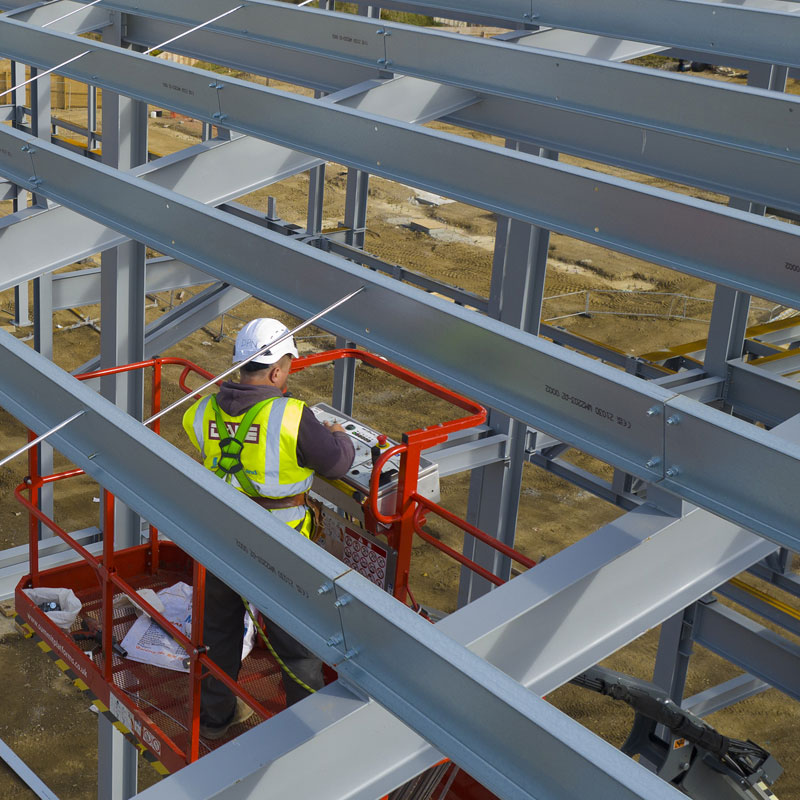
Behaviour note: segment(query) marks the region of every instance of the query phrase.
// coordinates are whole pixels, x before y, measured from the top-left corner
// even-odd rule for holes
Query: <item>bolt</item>
[[[344,660],[350,659],[356,656],[359,650],[355,649],[351,649],[347,651],[346,651],[344,655]]]
[[[658,465],[661,461],[660,457],[654,456],[649,459],[644,465],[648,468],[652,468]]]
[[[671,477],[675,477],[680,474],[680,469],[676,466],[672,466],[666,470],[666,476]]]
[[[387,36],[385,37],[391,36],[390,32],[384,29],[380,29],[377,31],[377,35]]]
[[[323,595],[329,592],[333,589],[333,585],[330,583],[323,583],[317,590],[318,595]]]
[[[89,460],[93,460],[99,453],[99,451],[98,451],[89,455],[88,458]]]
[[[340,608],[347,605],[351,601],[352,597],[348,595],[344,595],[337,599],[334,603],[334,607]]]
[[[332,647],[338,646],[343,643],[343,638],[341,634],[336,634],[328,638],[326,642],[327,646]]]
[[[666,421],[668,425],[675,425],[679,424],[680,420],[681,419],[679,415],[673,415],[669,417],[668,417]]]
[[[654,406],[650,408],[646,411],[647,416],[656,416],[660,415],[661,411],[660,407],[656,406]]]

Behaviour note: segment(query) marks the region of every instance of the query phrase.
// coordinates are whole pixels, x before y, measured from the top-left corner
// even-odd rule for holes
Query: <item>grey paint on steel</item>
[[[800,306],[800,272],[794,270],[799,232],[793,226],[664,191],[485,144],[297,96],[291,96],[231,78],[209,84],[208,73],[97,45],[95,52],[65,68],[74,76],[175,109],[210,122],[219,121],[221,112],[228,127],[473,204],[500,213],[642,258],[778,302]],[[11,21],[0,24],[0,52],[24,59],[41,58],[33,45],[42,35],[48,39],[53,58],[85,46],[84,40],[41,32]],[[701,226],[703,237],[686,237],[686,232]]]
[[[0,374],[14,379],[0,381],[0,404],[23,423],[36,429],[50,427],[71,411],[87,410],[68,433],[54,434],[53,443],[68,458],[218,575],[310,648],[334,661],[360,686],[367,682],[375,699],[390,706],[397,691],[411,698],[421,680],[439,693],[439,701],[424,714],[403,712],[404,720],[444,752],[455,756],[475,777],[503,798],[542,798],[581,782],[584,795],[590,786],[600,786],[608,800],[649,796],[667,799],[678,795],[643,769],[631,769],[631,762],[615,749],[581,727],[503,673],[463,647],[308,540],[271,518],[268,513],[253,513],[253,503],[147,429],[8,334],[1,333]],[[381,659],[357,666],[369,651],[342,653],[342,648],[326,646],[335,632],[347,640],[369,641],[375,626],[395,630],[395,639],[417,655],[419,671],[409,674],[402,661]],[[569,776],[554,775],[545,762],[530,760],[529,740],[554,757],[566,758],[576,749],[582,768]],[[483,714],[464,717],[464,707],[481,707]]]
[[[798,549],[795,520],[800,516],[800,498],[793,489],[800,448],[770,434],[718,412],[549,343],[384,277],[142,181],[39,143],[35,157],[41,174],[47,176],[39,191],[174,257],[303,318],[329,304],[331,267],[338,273],[337,290],[353,290],[366,283],[368,295],[326,325],[331,332],[366,344],[379,352],[633,474],[655,481],[664,480],[669,463],[681,465],[683,449],[690,452],[704,435],[721,447],[705,449],[702,457],[714,460],[714,471],[692,470],[690,482],[683,472],[666,478],[668,488],[734,521],[752,528],[779,543]],[[30,163],[19,144],[33,140],[16,132],[0,130],[0,170],[25,184]],[[783,470],[771,479],[765,496],[765,474],[750,476],[743,489],[738,482],[736,465],[743,452],[750,462],[779,463]],[[667,404],[697,419],[699,428],[666,425]],[[785,487],[777,508],[763,498]],[[474,363],[486,365],[476,381]],[[667,428],[671,456],[668,460],[664,440]],[[281,265],[265,272],[264,264]]]

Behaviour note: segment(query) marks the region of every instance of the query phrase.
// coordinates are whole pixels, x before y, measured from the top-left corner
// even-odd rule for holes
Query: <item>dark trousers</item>
[[[241,662],[245,607],[239,594],[231,589],[208,570],[206,577],[203,641],[209,649],[209,657],[234,680],[238,678]],[[321,660],[276,625],[268,621],[265,629],[270,642],[275,651],[294,674],[315,691],[324,685]],[[208,675],[202,682],[201,703],[201,721],[212,726],[228,723],[234,713],[236,701],[232,692],[218,679]],[[288,706],[306,697],[309,693],[282,671],[283,682]]]

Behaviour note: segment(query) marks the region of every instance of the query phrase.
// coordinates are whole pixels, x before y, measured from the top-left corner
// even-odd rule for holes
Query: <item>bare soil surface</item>
[[[714,287],[697,279],[557,234],[551,238],[546,295],[580,294],[545,302],[545,320],[582,309],[590,289],[593,315],[570,316],[553,323],[637,355],[703,338],[707,332],[707,316],[700,317],[704,304],[697,304],[697,320],[618,316],[656,306],[664,317],[676,308],[675,295],[711,300]],[[3,712],[0,716],[0,735],[63,800],[95,797],[96,724],[85,695],[78,693],[33,643],[9,631],[0,637],[0,665],[3,669]],[[412,188],[374,177],[370,183],[370,208],[365,248],[385,259],[484,296],[488,296],[496,218],[493,214],[458,203],[421,205]],[[539,469],[525,467],[516,540],[520,551],[537,560],[554,554],[619,516],[620,510]],[[787,771],[776,788],[781,798],[800,798],[800,766],[797,745],[798,707],[774,689],[712,716],[709,721],[727,735],[756,741],[772,751]],[[355,415],[396,438],[404,431],[449,418],[447,406],[361,365],[357,371]],[[184,356],[216,374],[231,363],[232,339],[243,322],[254,316],[277,315],[289,323],[294,320],[252,299],[163,355]],[[548,700],[618,747],[629,731],[633,715],[621,705],[568,685],[549,695]],[[446,612],[455,609],[458,567],[422,542],[415,544],[412,587],[418,601]],[[88,307],[55,314],[55,362],[71,371],[99,352],[99,333],[86,319],[99,323],[99,307]],[[68,531],[98,523],[98,486],[84,477],[57,487],[55,520]],[[26,542],[27,520],[11,494],[27,472],[24,458],[0,469],[0,549]],[[241,201],[265,211],[268,196],[275,196],[280,217],[305,225],[308,179],[298,176],[249,195]],[[199,125],[191,120],[164,118],[151,120],[150,150],[163,155],[198,141]],[[650,679],[657,643],[657,628],[614,655],[607,663],[614,668]],[[696,646],[687,687],[688,696],[726,680],[739,671],[717,657]],[[329,163],[326,174],[325,229],[336,228],[343,218],[347,169]],[[333,369],[321,366],[293,378],[293,392],[311,402],[329,399]],[[464,474],[443,480],[442,505],[465,516],[468,479]],[[22,426],[0,409],[0,455],[9,452],[24,442]],[[166,292],[148,300],[149,321],[200,290],[195,288],[170,296]],[[0,762],[0,798],[26,798],[33,795]],[[334,339],[314,329],[301,338],[301,352],[328,349]],[[165,437],[189,454],[177,414],[164,422]],[[674,190],[664,182],[566,158],[570,162]],[[447,525],[432,523],[431,530],[445,542],[460,549],[461,536]],[[610,468],[584,455],[573,452],[572,461],[587,469],[608,477]],[[0,322],[7,330],[12,317],[13,294],[0,294]],[[610,290],[664,292],[663,300],[604,294]],[[410,229],[411,219],[433,222],[431,235]],[[140,778],[142,788],[158,778],[148,765],[141,765]],[[767,304],[757,302],[751,323],[767,318]],[[174,383],[166,388],[164,403],[180,396]],[[726,199],[692,191],[716,203]],[[25,328],[13,331],[20,338],[30,334]],[[57,468],[66,468],[66,461],[57,457]]]

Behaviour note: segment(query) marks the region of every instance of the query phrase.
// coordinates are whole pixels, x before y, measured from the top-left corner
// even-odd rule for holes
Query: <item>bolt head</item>
[[[650,408],[646,411],[647,416],[656,416],[660,414],[661,410],[658,406],[654,406]]]

